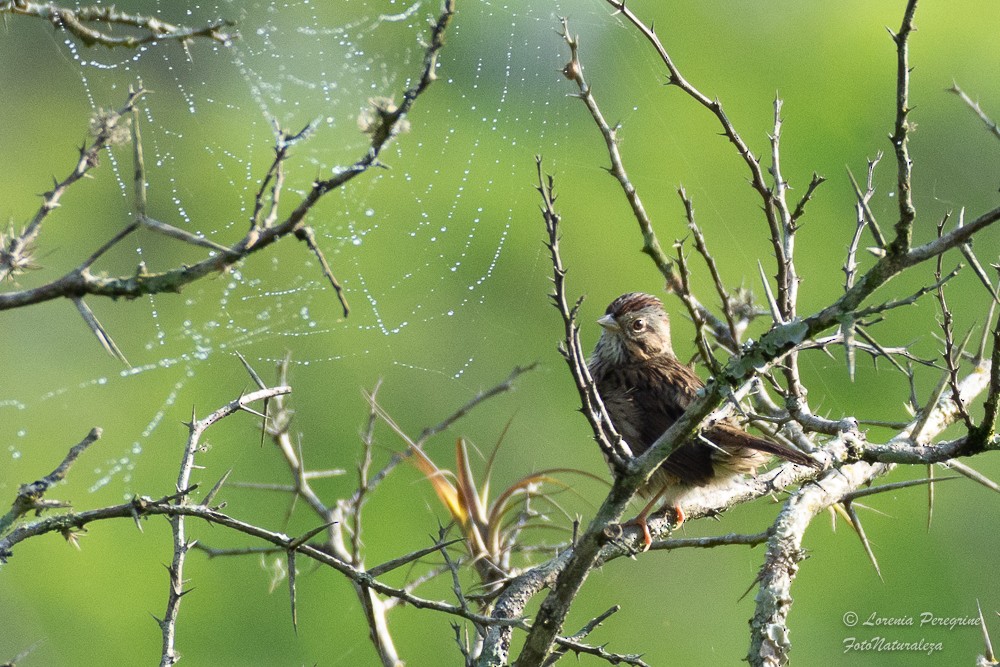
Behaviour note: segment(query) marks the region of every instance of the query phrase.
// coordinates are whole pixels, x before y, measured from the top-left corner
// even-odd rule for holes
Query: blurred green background
[[[435,83],[409,116],[412,126],[383,157],[390,170],[374,170],[326,198],[309,219],[354,309],[346,322],[307,250],[289,238],[238,268],[170,295],[119,303],[88,300],[133,365],[129,371],[102,352],[70,303],[55,302],[0,315],[5,354],[0,387],[0,499],[48,472],[93,425],[105,431],[52,496],[84,509],[172,492],[189,413],[207,414],[252,384],[232,352],[239,349],[265,377],[286,351],[292,354],[295,424],[308,465],[348,472],[315,485],[328,502],[351,494],[367,408],[360,391],[382,378],[381,402],[414,435],[524,363],[541,362],[511,393],[491,402],[427,445],[439,465],[450,465],[455,437],[465,435],[486,454],[512,421],[494,473],[494,490],[539,469],[567,465],[607,476],[556,348],[562,325],[546,299],[550,271],[534,183],[534,154],[556,178],[570,291],[585,296],[583,340],[588,350],[598,336],[591,322],[622,291],[663,292],[619,188],[607,174],[604,142],[560,71],[568,53],[557,32],[561,15],[581,37],[581,59],[607,118],[620,123],[623,158],[665,245],[687,235],[677,186],[685,186],[727,283],[760,291],[757,261],[774,274],[764,221],[744,167],[707,112],[669,86],[652,50],[600,2],[460,2]],[[41,193],[70,170],[94,109],[117,107],[138,77],[151,91],[142,115],[152,216],[229,244],[243,235],[255,191],[272,155],[271,118],[292,131],[316,121],[314,134],[294,149],[281,210],[289,211],[309,181],[360,157],[366,146],[355,119],[373,95],[399,96],[422,59],[420,40],[438,6],[372,2],[191,5],[139,1],[118,7],[197,26],[219,16],[236,20],[242,36],[230,49],[203,43],[151,46],[136,54],[81,48],[39,20],[9,17],[0,37],[1,142],[6,148],[0,213],[17,230],[33,217]],[[803,314],[824,306],[842,292],[844,251],[854,230],[854,200],[844,166],[861,178],[868,158],[890,149],[896,53],[884,26],[898,27],[904,2],[803,3],[785,0],[765,3],[630,2],[656,29],[684,75],[708,96],[717,96],[755,154],[766,157],[776,91],[784,100],[782,171],[796,199],[814,171],[827,177],[807,212],[797,244]],[[1000,628],[996,495],[964,479],[940,485],[929,530],[924,487],[871,497],[862,516],[886,581],[880,582],[850,528],[821,518],[809,529],[790,619],[795,664],[970,664],[983,645],[978,628],[845,628],[846,612],[863,617],[973,616],[979,600],[991,629]],[[24,665],[146,664],[157,661],[161,637],[149,615],[163,614],[171,537],[165,520],[149,520],[142,534],[128,521],[93,524],[77,551],[53,534],[22,543],[0,571],[0,660],[40,642]],[[918,242],[928,240],[948,210],[971,218],[997,205],[1000,145],[947,88],[956,82],[1000,118],[1000,6],[963,0],[920,5],[911,43],[914,181]],[[177,631],[185,665],[375,665],[357,598],[343,577],[300,561],[298,635],[292,632],[285,586],[269,593],[269,559],[210,560],[194,552],[184,573],[193,592],[184,599]],[[734,664],[746,654],[753,593],[740,600],[759,569],[763,548],[645,554],[595,571],[567,622],[571,632],[616,602],[623,608],[590,637],[617,652],[642,652],[650,664]],[[34,270],[3,289],[39,285],[71,268],[130,219],[130,149],[121,146],[88,180],[75,185],[43,229]],[[887,364],[860,358],[855,383],[849,382],[840,350],[801,358],[810,398],[818,413],[904,420],[907,381]],[[367,560],[372,565],[428,544],[445,514],[420,474],[404,465],[379,488],[365,517]],[[284,483],[284,465],[246,414],[212,428],[195,478],[207,489],[230,467],[233,480]],[[389,618],[401,654],[410,665],[459,664],[449,617],[403,608]],[[229,487],[221,493],[231,514],[292,535],[314,527],[316,519],[278,494]],[[936,304],[928,299],[870,329],[883,345],[906,345],[924,359],[938,355]],[[100,269],[128,273],[142,260],[153,270],[199,261],[201,251],[142,232],[107,257]],[[590,519],[604,487],[574,478],[550,524],[524,538],[548,544],[566,540],[574,516]],[[779,506],[764,500],[683,528],[685,536],[760,531],[772,522]],[[967,270],[947,288],[959,336],[984,320],[989,299]],[[845,652],[845,637],[941,642],[941,653]],[[886,230],[895,218],[895,169],[890,152],[878,168],[872,208]],[[191,534],[213,547],[249,544],[242,536],[190,522]],[[693,354],[692,331],[678,302],[668,300],[680,356]],[[894,281],[877,298],[905,295],[932,279],[930,265]],[[974,245],[983,262],[997,262],[999,233],[989,229]],[[376,464],[403,446],[387,427],[378,427]],[[939,379],[936,370],[918,369],[916,388],[922,401]],[[696,294],[713,303],[708,275],[694,258]],[[970,462],[986,475],[1000,477],[996,456]],[[451,599],[450,581],[421,589],[426,597]],[[890,480],[922,477],[925,469],[897,470]],[[892,433],[872,427],[868,438],[880,442]]]

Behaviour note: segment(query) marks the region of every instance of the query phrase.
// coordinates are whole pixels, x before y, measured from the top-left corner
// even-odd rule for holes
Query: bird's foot
[[[647,516],[642,513],[634,518],[620,525],[623,526],[637,526],[642,530],[643,540],[639,551],[642,552],[648,551],[652,543],[652,537],[648,527]]]
[[[678,505],[674,505],[671,509],[672,509],[674,513],[673,530],[675,530],[681,526],[686,519],[685,515],[682,508]]]
[[[648,506],[647,509],[642,512],[634,518],[621,524],[616,524],[620,529],[627,526],[636,526],[640,528],[642,532],[642,543],[639,551],[644,552],[649,550],[653,540],[648,524],[648,518],[650,514]],[[679,505],[665,507],[663,511],[656,514],[664,514],[668,510],[672,510],[674,515],[671,532],[681,526],[685,520],[685,514]]]

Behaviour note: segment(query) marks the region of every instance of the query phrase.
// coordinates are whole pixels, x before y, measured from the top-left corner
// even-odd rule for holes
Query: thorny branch
[[[750,320],[749,315],[741,318],[734,313],[732,300],[725,287],[715,259],[708,250],[704,235],[695,220],[693,203],[682,186],[678,190],[678,194],[684,205],[689,228],[693,237],[695,248],[705,261],[714,282],[728,329],[732,341],[740,341],[742,330]],[[686,295],[681,295],[687,305],[689,301],[690,292]],[[694,304],[689,305],[693,318],[696,309],[691,308]],[[729,349],[730,353],[734,353],[736,349]]]
[[[581,401],[581,410],[590,423],[596,440],[602,452],[621,471],[632,454],[612,424],[590,374],[586,357],[582,349],[577,321],[580,301],[571,307],[566,293],[566,271],[562,264],[559,248],[560,235],[559,226],[560,218],[554,207],[556,199],[552,177],[544,178],[542,170],[542,158],[536,155],[538,183],[537,189],[542,199],[542,212],[548,236],[546,245],[549,250],[553,268],[553,291],[549,296],[562,318],[565,336],[558,348],[566,362],[574,379]]]
[[[751,665],[786,665],[790,646],[787,630],[787,617],[791,607],[791,586],[804,555],[801,546],[802,538],[809,523],[820,511],[891,471],[892,463],[858,463],[847,464],[823,475],[816,484],[804,486],[786,503],[774,525],[774,533],[769,540],[767,554],[759,576],[760,588],[755,600],[755,612],[751,622],[751,643],[747,659]],[[958,416],[958,406],[950,400],[945,399],[938,402],[923,423],[923,437],[934,437]],[[987,388],[991,374],[988,366],[981,366],[966,377],[961,386],[962,401],[967,402]],[[920,420],[914,420],[888,445],[905,447]],[[940,444],[948,454],[959,452]],[[860,443],[855,442],[848,445],[857,447]]]
[[[897,188],[896,197],[899,209],[899,218],[895,225],[896,236],[889,248],[890,252],[902,255],[909,251],[912,243],[913,223],[916,216],[912,194],[912,159],[909,154],[908,143],[910,126],[908,116],[911,110],[909,103],[909,86],[910,76],[909,53],[909,37],[914,28],[913,20],[918,0],[908,0],[901,26],[898,32],[890,34],[897,47],[896,112],[894,131],[890,138],[896,156],[897,168]]]
[[[61,205],[60,200],[68,189],[98,165],[100,152],[109,145],[121,140],[123,127],[128,121],[129,115],[146,91],[140,87],[130,91],[124,104],[119,110],[102,112],[94,126],[95,132],[92,144],[79,148],[79,157],[71,172],[62,180],[55,183],[53,189],[42,195],[42,204],[32,219],[19,234],[0,235],[0,281],[15,277],[27,269],[34,268],[34,248],[43,225],[50,213]],[[4,308],[3,303],[8,294],[0,294],[0,309]]]
[[[165,667],[175,664],[181,657],[176,649],[176,624],[179,612],[181,599],[188,591],[184,589],[183,571],[187,553],[193,544],[186,538],[186,526],[183,514],[174,514],[169,516],[173,539],[173,556],[171,564],[167,567],[169,579],[168,597],[165,614],[162,619],[157,619],[163,638],[160,666]],[[189,504],[190,500],[188,495],[192,488],[190,480],[196,454],[200,447],[201,436],[213,424],[237,412],[248,410],[248,404],[286,394],[291,391],[290,387],[280,386],[260,390],[239,397],[200,420],[196,420],[193,413],[188,425],[189,435],[182,457],[176,485],[177,494],[170,497],[169,505],[184,506]]]
[[[857,254],[864,230],[869,226],[878,239],[881,235],[874,217],[869,208],[869,202],[874,193],[874,171],[882,156],[880,152],[875,159],[868,161],[867,180],[866,192],[862,193],[853,175],[847,170],[858,201],[856,206],[857,220],[855,231],[848,248],[843,270],[845,275],[844,291],[849,290],[854,286],[858,271]],[[855,319],[848,319],[841,326],[846,357],[848,374],[852,382],[855,376]],[[879,247],[884,248],[884,241],[879,241]]]

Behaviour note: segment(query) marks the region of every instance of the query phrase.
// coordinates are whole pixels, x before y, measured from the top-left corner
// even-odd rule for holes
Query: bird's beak
[[[620,332],[621,329],[619,325],[612,315],[607,314],[597,320],[597,323],[606,330],[613,332]]]

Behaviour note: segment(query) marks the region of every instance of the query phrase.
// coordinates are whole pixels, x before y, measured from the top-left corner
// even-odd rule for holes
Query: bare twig
[[[585,103],[604,139],[611,162],[610,173],[618,180],[633,211],[643,237],[643,252],[650,256],[669,284],[674,280],[671,260],[667,256],[660,245],[649,217],[635,187],[631,182],[624,168],[617,142],[617,128],[612,128],[605,119],[593,96],[589,85],[583,75],[583,66],[578,56],[579,40],[570,33],[567,20],[563,17],[561,35],[570,49],[570,61],[563,70],[564,75],[575,83],[580,91],[578,97]]]
[[[620,610],[620,605],[614,605],[603,613],[587,622],[578,632],[571,636],[557,639],[559,649],[553,652],[549,659],[544,663],[546,667],[553,665],[569,651],[573,651],[576,655],[585,654],[600,658],[613,665],[622,664],[634,665],[641,667],[648,667],[639,654],[620,654],[607,652],[603,646],[591,646],[580,642],[611,616]]]
[[[375,408],[378,392],[381,386],[381,379],[374,386],[369,394],[372,398],[367,425],[362,435],[363,454],[362,459],[358,466],[358,483],[357,490],[350,499],[349,512],[352,521],[351,536],[351,561],[356,567],[362,562],[361,551],[362,522],[361,518],[363,508],[368,497],[370,473],[374,443],[374,432],[378,417],[378,413]]]
[[[923,286],[909,296],[892,300],[866,308],[858,309],[855,314],[857,319],[863,319],[868,318],[874,315],[878,315],[890,310],[904,306],[913,305],[922,297],[935,291],[959,274],[962,266],[958,266],[949,273],[941,277],[932,284]]]
[[[724,285],[715,260],[708,250],[704,235],[696,223],[694,217],[693,203],[688,197],[683,187],[678,189],[678,193],[684,205],[689,228],[692,233],[696,250],[703,258],[713,279],[718,294],[731,341],[726,341],[726,336],[715,330],[716,338],[722,341],[739,344],[740,333],[729,294]],[[735,348],[730,348],[730,353],[735,352]],[[700,314],[700,309],[694,309]],[[692,300],[692,306],[696,303]]]
[[[884,155],[879,151],[874,159],[868,159],[866,192],[862,192],[853,174],[849,168],[847,172],[857,199],[858,216],[858,226],[860,227],[865,224],[869,227],[877,246],[877,250],[885,250],[887,243],[875,217],[870,208],[869,203],[871,198],[874,194],[874,170]]]
[[[695,343],[704,364],[713,374],[719,371],[719,363],[712,353],[706,333],[706,323],[701,317],[695,301],[691,296],[690,279],[690,271],[684,251],[683,242],[679,241],[674,244],[677,260],[678,271],[681,281],[681,290],[678,295],[687,308],[695,328]]]
[[[295,233],[296,238],[303,241],[319,262],[323,274],[335,291],[342,307],[344,318],[348,317],[350,312],[350,308],[346,299],[345,290],[334,275],[331,268],[322,251],[316,241],[314,232],[310,226],[300,226]]]
[[[909,83],[910,79],[909,50],[909,37],[914,28],[913,20],[918,0],[909,0],[905,10],[900,29],[895,33],[890,32],[897,49],[896,88],[896,113],[894,131],[889,137],[895,152],[897,167],[897,188],[896,197],[899,208],[899,218],[895,225],[896,236],[889,248],[891,253],[902,255],[910,251],[912,240],[913,223],[916,215],[912,195],[912,170],[913,164],[908,149],[908,143],[910,126],[908,116],[911,110],[909,103]]]
[[[791,215],[790,221],[796,228],[799,224],[799,220],[803,215],[805,211],[805,207],[812,198],[817,188],[826,181],[826,178],[816,173],[813,173],[810,183],[805,193],[798,203],[794,211]]]
[[[134,49],[144,45],[164,41],[176,41],[184,44],[196,38],[202,38],[228,45],[235,35],[222,29],[230,27],[234,24],[228,20],[217,21],[200,28],[175,25],[151,16],[129,14],[118,11],[114,6],[108,7],[96,5],[73,8],[61,7],[54,2],[44,3],[28,2],[24,0],[11,0],[0,3],[0,15],[7,14],[34,17],[49,21],[54,27],[63,29],[77,37],[86,46],[120,47]],[[138,36],[113,34],[111,28],[116,26],[135,29],[139,32]],[[101,31],[87,24],[108,25],[109,29]]]
[[[957,83],[954,83],[947,91],[957,95],[980,119],[985,125],[987,130],[997,138],[1000,139],[1000,128],[981,108],[978,102],[973,100],[959,87]]]
[[[989,293],[995,303],[1000,302],[1000,296],[992,281],[979,260],[973,251],[971,242],[965,242],[960,247],[963,256],[965,256],[977,277]],[[965,210],[964,206],[960,211],[958,218],[957,225],[960,226],[964,225]]]
[[[755,534],[738,534],[732,533],[719,536],[710,536],[698,538],[673,538],[655,541],[650,545],[650,550],[674,550],[684,548],[714,548],[720,546],[738,545],[755,546],[766,542],[771,534],[771,530],[766,530]]]
[[[39,516],[44,510],[68,507],[68,504],[58,501],[42,500],[50,488],[62,481],[78,457],[92,444],[102,436],[102,428],[93,428],[83,440],[71,448],[62,462],[50,473],[44,477],[29,484],[25,484],[20,487],[10,510],[0,520],[0,535],[4,534],[21,516],[33,511]]]
[[[770,139],[772,150],[772,161],[771,172],[773,183],[770,202],[764,197],[764,205],[774,207],[780,225],[776,237],[773,223],[771,227],[772,245],[781,247],[783,251],[776,256],[784,263],[784,267],[779,265],[776,278],[778,282],[779,302],[784,319],[793,319],[796,314],[799,281],[794,261],[795,231],[786,197],[787,185],[780,171],[780,140],[782,123],[781,112],[783,101],[780,97],[776,97],[774,103],[774,127]],[[793,351],[786,362],[790,373],[794,375],[790,380],[790,390],[795,394],[798,383],[797,372],[797,357]],[[768,214],[769,222],[772,214]]]

